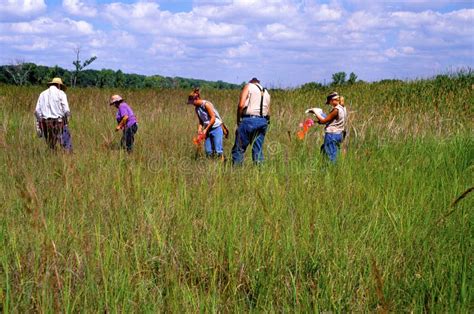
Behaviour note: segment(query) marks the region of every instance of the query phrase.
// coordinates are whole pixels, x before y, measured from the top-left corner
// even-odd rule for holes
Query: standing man
[[[266,89],[260,85],[260,81],[256,78],[252,78],[247,85],[245,85],[241,92],[237,113],[237,126],[235,143],[232,149],[232,161],[234,165],[242,165],[245,152],[249,144],[253,142],[252,151],[252,158],[254,163],[258,164],[262,162],[264,158],[262,148],[270,117],[270,95]]]
[[[49,88],[41,93],[38,99],[35,111],[35,115],[42,135],[45,139],[49,147],[54,150],[58,141],[63,148],[68,152],[72,152],[72,145],[71,136],[68,127],[68,121],[71,115],[66,94],[65,93],[66,87],[62,82],[61,78],[55,77],[52,81],[48,83]]]

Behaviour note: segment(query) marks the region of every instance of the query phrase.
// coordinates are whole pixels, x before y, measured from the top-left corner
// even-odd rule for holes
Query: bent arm
[[[337,117],[338,113],[338,109],[334,108],[326,117],[327,118],[323,118],[320,114],[316,114],[317,117],[320,123],[325,124],[332,121],[333,120]]]
[[[129,115],[125,115],[119,123],[117,127],[117,129],[121,129],[125,126],[127,122],[129,117],[127,116]]]

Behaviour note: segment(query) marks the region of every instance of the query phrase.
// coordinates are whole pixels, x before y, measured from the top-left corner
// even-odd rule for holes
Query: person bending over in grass
[[[121,147],[126,149],[128,153],[132,152],[133,148],[134,141],[134,137],[138,129],[137,120],[131,108],[124,100],[120,95],[113,95],[110,99],[110,105],[114,105],[118,109],[116,115],[116,119],[118,124],[115,131],[123,130],[123,135],[121,141]]]
[[[71,115],[67,98],[65,93],[66,87],[60,78],[56,77],[52,81],[48,83],[48,89],[42,92],[39,97],[36,105],[35,114],[37,122],[37,131],[39,137],[44,137],[49,147],[53,150],[55,149],[58,142],[68,152],[72,152],[72,146],[71,135],[68,128],[68,121]]]
[[[204,145],[205,152],[207,157],[216,157],[224,161],[223,140],[223,136],[227,137],[228,131],[224,124],[222,119],[213,104],[207,100],[201,99],[199,89],[196,88],[188,97],[187,105],[193,105],[198,119],[198,142],[201,139],[205,140]]]
[[[326,155],[333,164],[336,161],[338,152],[343,139],[343,132],[345,129],[347,119],[347,115],[345,107],[341,106],[339,102],[339,96],[337,92],[333,92],[327,96],[326,104],[330,104],[333,108],[331,112],[324,118],[320,113],[315,113],[316,116],[321,124],[326,124],[325,129],[324,143],[321,147],[322,153]]]

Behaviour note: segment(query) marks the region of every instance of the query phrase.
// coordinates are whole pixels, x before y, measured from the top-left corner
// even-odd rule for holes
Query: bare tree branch
[[[77,82],[77,78],[80,72],[98,58],[94,56],[89,59],[88,59],[81,64],[80,55],[81,47],[77,47],[73,49],[76,55],[76,60],[72,62],[75,67],[75,69],[73,77],[71,79],[71,84],[74,88],[75,87]]]
[[[16,85],[20,85],[21,86],[26,84],[29,72],[31,71],[31,65],[27,64],[23,59],[16,59],[15,61],[11,62],[11,64],[6,67],[5,70],[9,73],[13,80]]]

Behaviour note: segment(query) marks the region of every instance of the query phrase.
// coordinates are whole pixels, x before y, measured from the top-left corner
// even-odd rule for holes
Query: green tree
[[[124,73],[120,70],[117,70],[115,74],[115,86],[118,87],[125,87],[125,77]]]
[[[81,70],[79,77],[78,86],[85,87],[89,87],[96,86],[100,72],[95,70],[83,70],[82,72]]]
[[[145,76],[136,74],[127,74],[126,77],[126,82],[125,86],[131,88],[143,88],[144,86],[144,84]]]
[[[347,82],[350,85],[352,85],[356,83],[357,82],[357,78],[358,78],[356,74],[353,72],[351,72],[349,76],[349,78]]]
[[[115,87],[116,77],[115,73],[113,70],[107,69],[102,69],[98,74],[96,84],[96,86],[101,88],[105,87],[107,88],[111,88]]]
[[[332,81],[331,85],[344,85],[346,81],[346,73],[344,72],[337,72],[332,75]]]
[[[316,90],[321,88],[324,86],[320,83],[316,82],[308,82],[310,83],[303,84],[300,88],[300,89],[305,90]]]
[[[49,68],[45,66],[38,65],[38,66],[35,65],[30,73],[29,78],[29,82],[36,85],[41,83],[41,85],[46,83],[48,78]]]

